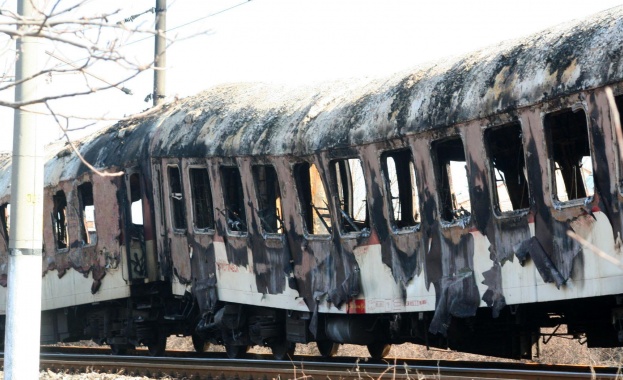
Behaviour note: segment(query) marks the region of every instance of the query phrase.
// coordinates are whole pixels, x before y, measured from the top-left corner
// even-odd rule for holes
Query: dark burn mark
[[[493,318],[498,318],[502,309],[506,306],[506,302],[502,286],[501,287],[502,281],[501,265],[495,262],[490,270],[483,272],[484,279],[482,283],[488,287],[481,299],[492,309]]]
[[[595,194],[593,204],[597,204],[600,210],[604,212],[612,226],[613,234],[615,239],[620,236],[623,227],[621,221],[620,205],[619,204],[617,187],[610,175],[610,171],[608,153],[608,147],[615,145],[614,141],[606,136],[604,130],[604,126],[614,125],[610,119],[610,115],[602,115],[603,108],[595,106],[589,112],[593,149],[593,175],[595,190]],[[590,96],[590,103],[595,105],[599,104],[598,100],[594,92]]]
[[[459,241],[455,243],[451,236],[455,231],[448,230],[440,231],[438,226],[438,232],[433,237],[431,247],[427,257],[427,263],[434,263],[437,277],[432,280],[436,293],[436,305],[434,315],[429,327],[430,333],[446,335],[452,316],[462,318],[474,316],[480,303],[480,296],[475,279],[473,268],[474,245],[473,236],[469,233],[464,233],[459,237]]]
[[[215,313],[218,298],[217,291],[216,261],[213,242],[211,236],[206,235],[189,238],[193,251],[193,256],[191,259],[191,263],[193,283],[193,293],[202,312]]]
[[[565,284],[567,279],[562,276],[550,258],[548,254],[543,248],[539,241],[536,237],[532,237],[521,244],[517,250],[516,254],[522,267],[528,257],[532,259],[536,267],[544,282],[549,283],[554,282],[558,288]]]

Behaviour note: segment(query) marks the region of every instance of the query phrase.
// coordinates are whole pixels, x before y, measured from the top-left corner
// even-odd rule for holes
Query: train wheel
[[[124,344],[110,344],[111,352],[114,355],[124,355],[127,353],[129,346],[130,345]]]
[[[289,342],[286,339],[281,341],[277,341],[270,345],[272,351],[273,357],[277,360],[283,360],[288,359],[293,357],[296,345],[295,343]]]
[[[156,342],[155,342],[151,344],[147,345],[149,355],[153,357],[158,356],[163,356],[164,353],[166,349],[167,336],[163,333],[159,332],[156,337]]]
[[[240,345],[229,344],[225,344],[225,347],[228,358],[233,359],[240,358],[247,352],[249,348],[248,346]]]
[[[339,348],[339,344],[329,341],[324,340],[326,341],[317,341],[316,344],[321,356],[324,358],[334,357],[337,353]]]
[[[196,352],[201,353],[206,352],[210,345],[211,344],[207,342],[197,334],[192,334],[191,338],[193,346]]]
[[[367,348],[370,354],[371,358],[376,359],[381,359],[385,357],[389,352],[391,348],[391,346],[392,345],[384,343],[376,342],[367,345]]]

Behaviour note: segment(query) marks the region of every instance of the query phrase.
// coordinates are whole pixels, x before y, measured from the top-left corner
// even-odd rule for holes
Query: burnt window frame
[[[368,184],[366,180],[366,174],[364,169],[363,160],[357,156],[350,156],[346,157],[333,159],[329,162],[329,170],[331,181],[331,191],[329,193],[329,200],[334,204],[336,215],[335,219],[339,221],[339,231],[341,236],[350,237],[369,234],[371,227],[369,204]],[[359,220],[355,218],[356,214],[354,207],[358,203],[355,199],[355,186],[352,177],[352,171],[349,160],[357,160],[361,170],[363,185],[365,191],[364,208],[364,220]],[[349,191],[343,184],[342,178],[346,178]],[[343,163],[348,163],[349,171]],[[338,179],[338,169],[335,165],[339,166],[339,182]],[[340,191],[340,183],[342,183],[341,187],[342,191]],[[344,190],[348,190],[348,195]],[[344,207],[341,206],[344,201]]]
[[[239,167],[235,165],[220,165],[219,172],[221,183],[221,192],[225,209],[219,212],[225,217],[226,230],[228,234],[243,236],[247,234],[249,229],[249,225],[246,207],[247,197],[244,190],[244,183],[242,180],[242,175]],[[237,190],[235,196],[238,207],[234,210],[230,205],[232,198],[228,198],[230,193],[229,189],[230,185]],[[226,171],[234,171],[238,174],[233,178],[236,178],[236,185],[230,182],[230,176],[226,176]]]
[[[433,166],[437,199],[438,199],[437,209],[440,221],[450,226],[462,224],[466,225],[470,224],[472,220],[471,216],[473,207],[472,203],[471,194],[469,193],[470,183],[469,173],[467,171],[467,158],[463,136],[460,134],[454,134],[431,141],[431,157],[433,162]],[[449,210],[444,207],[448,204],[448,199],[444,199],[443,189],[444,185],[443,180],[446,178],[452,179],[450,164],[454,160],[448,159],[446,165],[441,165],[439,154],[439,146],[447,144],[454,140],[459,141],[462,148],[461,153],[466,166],[466,188],[468,192],[468,202],[470,206],[469,210],[463,208],[465,215],[459,216],[455,216],[461,210],[450,208]],[[448,179],[448,196],[452,207],[453,204],[452,197],[454,188]],[[445,218],[449,215],[454,215],[452,218]],[[445,177],[443,174],[442,169],[445,173]]]
[[[402,148],[382,151],[379,156],[379,160],[381,168],[383,180],[387,196],[385,204],[388,210],[389,220],[392,232],[396,233],[416,231],[421,227],[422,219],[422,212],[418,182],[417,177],[417,171],[412,150],[409,146]],[[398,195],[398,199],[400,206],[401,222],[396,222],[393,197],[389,167],[387,162],[390,157],[394,160],[395,166]],[[407,205],[407,215],[409,215],[410,220],[404,222],[403,213],[404,196],[409,199],[407,192],[411,189],[410,205]],[[408,159],[406,168],[400,168],[395,164],[401,161],[399,155],[408,155]],[[399,175],[400,170],[406,170],[410,173],[408,177],[404,177]],[[405,183],[404,178],[409,178],[409,184]],[[417,211],[418,218],[415,218],[414,211]],[[409,189],[404,189],[407,185]]]
[[[550,189],[550,195],[552,203],[562,207],[573,207],[584,203],[593,199],[595,189],[593,184],[593,194],[589,196],[587,192],[584,196],[570,198],[569,190],[566,187],[566,183],[563,183],[568,200],[560,201],[558,192],[556,174],[556,163],[554,155],[555,153],[552,144],[554,145],[551,128],[548,122],[548,118],[566,113],[577,114],[581,112],[584,116],[584,120],[586,129],[586,141],[592,169],[593,183],[595,183],[594,176],[594,159],[592,138],[591,131],[591,127],[588,110],[582,102],[576,102],[571,105],[551,110],[542,113],[541,118],[541,124],[545,139],[546,152],[548,163],[548,173]],[[557,139],[557,143],[561,140]]]
[[[312,161],[303,161],[292,164],[292,173],[296,190],[297,202],[300,208],[300,212],[304,235],[306,239],[325,240],[329,240],[333,233],[334,224],[333,215],[327,190],[327,185],[323,179],[317,163]],[[310,175],[312,165],[319,174],[320,183],[324,194],[326,204],[326,208],[319,208],[312,206],[313,194],[311,194],[311,182]],[[325,233],[314,233],[314,218],[317,218],[326,231]],[[303,184],[301,171],[306,165],[306,182]],[[321,214],[321,210],[325,211],[325,214]],[[330,224],[326,224],[327,220]]]
[[[179,233],[183,233],[187,230],[188,226],[185,201],[186,197],[184,193],[184,185],[182,175],[182,170],[179,163],[168,163],[166,166],[167,191],[169,202],[169,222],[174,232]],[[174,192],[174,177],[177,177],[179,192]],[[177,170],[177,176],[172,176],[172,170]]]
[[[197,233],[205,233],[214,234],[216,227],[216,217],[211,174],[209,168],[205,166],[195,165],[190,165],[188,168],[188,174],[190,189],[191,213],[191,219],[193,231]],[[205,172],[207,180],[207,186],[203,186],[207,189],[207,198],[209,201],[207,207],[207,226],[206,228],[197,227],[197,205],[196,200],[194,176],[192,173],[195,172]]]
[[[68,224],[68,208],[67,197],[64,190],[60,189],[54,193],[52,197],[53,203],[52,216],[52,227],[56,251],[60,252],[67,251],[69,248],[70,242]]]
[[[254,211],[259,220],[260,229],[265,237],[281,237],[285,232],[285,225],[283,219],[283,201],[281,183],[279,179],[279,175],[274,165],[269,163],[259,163],[251,166],[254,188],[256,197],[257,207]],[[270,168],[274,174],[276,192],[272,189],[273,198],[275,205],[264,205],[262,197],[260,193],[260,185],[258,168]],[[274,222],[275,226],[268,225]],[[274,209],[274,212],[269,212]],[[267,194],[269,197],[271,194]],[[274,203],[270,201],[268,203]]]
[[[129,208],[129,221],[131,226],[139,226],[143,228],[145,224],[145,208],[143,204],[143,178],[141,174],[138,170],[129,170],[126,172],[127,178],[127,185]],[[135,219],[134,210],[135,212],[134,206],[136,204],[138,205],[137,209],[140,208],[140,221]]]
[[[521,120],[517,119],[487,127],[483,129],[482,139],[486,154],[486,161],[488,166],[489,176],[489,186],[491,197],[491,204],[494,215],[500,218],[511,217],[526,214],[529,210],[530,206],[532,202],[530,189],[530,185],[526,176],[527,172],[526,159],[526,152],[523,125]],[[497,185],[498,180],[496,169],[502,171],[493,163],[494,156],[490,143],[490,135],[506,128],[519,128],[519,138],[521,142],[521,148],[520,157],[523,162],[523,166],[522,170],[518,171],[519,179],[524,181],[525,195],[525,204],[523,197],[518,202],[520,207],[505,211],[502,211]],[[505,185],[509,198],[508,202],[513,206],[513,200],[507,184]],[[502,172],[505,179],[507,174]]]
[[[86,181],[77,186],[76,191],[77,191],[79,208],[78,210],[80,222],[80,235],[84,246],[92,246],[97,244],[98,237],[97,230],[96,218],[95,199],[93,182]],[[94,234],[92,235],[88,229],[87,223],[86,210],[87,206],[93,206],[93,216]],[[82,189],[90,188],[90,195],[85,193]]]

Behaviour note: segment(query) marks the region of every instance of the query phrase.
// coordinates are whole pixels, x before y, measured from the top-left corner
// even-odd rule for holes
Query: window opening
[[[224,214],[227,220],[227,224],[230,231],[237,232],[246,232],[247,230],[244,196],[241,178],[239,170],[237,167],[222,167],[221,171],[223,182],[223,192],[226,209]]]
[[[584,198],[593,195],[592,162],[586,116],[582,108],[575,110],[569,109],[546,115],[544,122],[548,138],[550,159],[554,173],[553,180],[553,195],[555,199],[561,202]]]
[[[463,143],[460,137],[454,137],[449,139],[436,142],[433,144],[433,148],[436,160],[436,165],[438,190],[440,199],[441,217],[444,221],[450,222],[454,222],[468,218],[471,214],[471,209],[466,166],[466,162]]]
[[[95,221],[95,210],[92,184],[90,182],[86,182],[78,186],[78,192],[80,211],[80,218],[81,222],[80,227],[83,244],[88,245],[92,245],[97,243],[97,235]]]
[[[191,168],[189,171],[190,175],[191,189],[191,194],[193,203],[194,219],[193,217],[194,228],[199,229],[214,229],[214,215],[211,188],[209,175],[207,168]]]
[[[258,201],[259,210],[256,210],[261,222],[262,227],[266,233],[283,233],[284,227],[282,217],[282,209],[280,189],[277,173],[274,167],[270,165],[259,165],[253,167],[253,173]]]
[[[332,163],[335,180],[337,199],[341,217],[341,221],[340,226],[343,232],[359,232],[369,228],[368,218],[367,197],[367,192],[365,183],[363,170],[360,159],[347,159],[345,160],[339,160]]]
[[[135,225],[143,225],[143,210],[141,188],[140,181],[140,177],[138,173],[135,173],[130,176],[130,191],[131,213],[131,223]]]
[[[386,152],[381,156],[382,163],[384,170],[386,185],[389,191],[390,199],[390,214],[392,218],[393,225],[398,228],[402,228],[415,226],[420,223],[419,203],[415,171],[411,151],[407,149],[398,151]]]
[[[306,163],[302,163],[294,165],[294,172],[302,215],[307,233],[312,234],[331,234],[331,216],[325,191],[319,172],[314,164]]]
[[[8,246],[9,241],[10,227],[10,205],[11,204],[7,203],[0,206],[0,219],[2,230],[5,240]]]
[[[54,204],[52,220],[53,218],[53,226],[55,237],[56,249],[64,249],[68,248],[68,238],[67,225],[66,212],[67,204],[66,197],[64,191],[60,190],[53,196],[53,206]]]
[[[169,193],[173,227],[178,230],[186,228],[186,223],[181,179],[179,167],[177,165],[168,166],[168,176],[170,193]]]
[[[529,196],[528,185],[525,176],[525,164],[521,125],[518,123],[513,123],[494,128],[486,129],[484,137],[490,160],[493,180],[495,188],[494,193],[494,201],[498,211],[502,213],[527,208],[529,207]]]

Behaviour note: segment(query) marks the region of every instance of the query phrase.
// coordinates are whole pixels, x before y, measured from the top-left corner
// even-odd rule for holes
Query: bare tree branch
[[[75,146],[72,141],[67,132],[68,132],[67,128],[63,127],[58,118],[47,102],[45,104],[50,113],[54,118],[58,126],[63,132],[63,134],[71,148],[84,165],[85,165],[91,170],[98,175],[104,177],[112,177],[121,176],[125,173],[122,171],[114,172],[110,172],[102,171],[96,168],[92,165],[83,157],[79,151]]]

